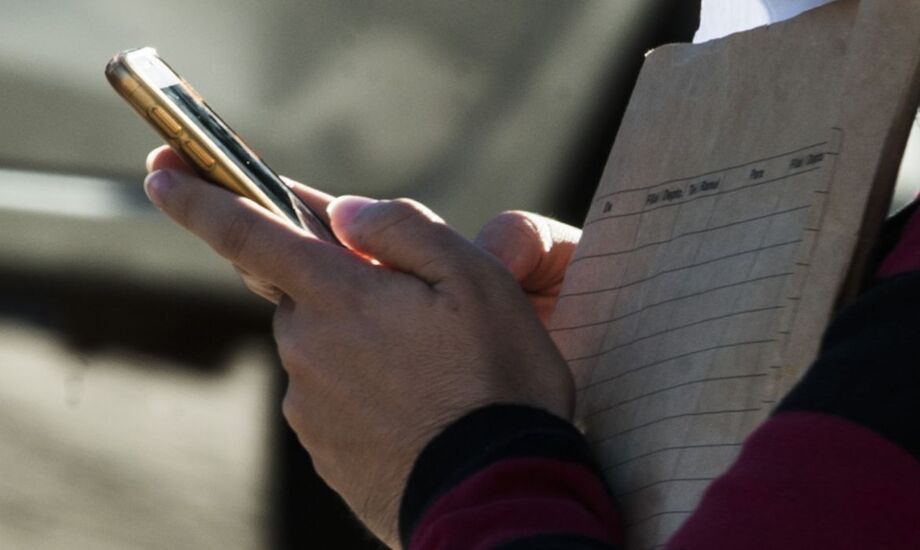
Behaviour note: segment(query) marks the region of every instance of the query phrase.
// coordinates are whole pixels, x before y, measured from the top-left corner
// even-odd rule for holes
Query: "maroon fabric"
[[[920,549],[920,463],[904,450],[863,427],[832,416],[810,413],[789,412],[776,415],[749,438],[738,460],[730,470],[708,489],[698,510],[668,544],[669,550],[758,549],[811,550],[819,549],[854,550]]]
[[[427,511],[413,534],[410,550],[486,550],[506,542],[539,535],[563,534],[580,535],[611,543],[619,542],[621,527],[611,500],[601,480],[589,469],[581,465],[549,459],[513,458],[496,463],[462,482],[440,497]]]
[[[877,271],[877,279],[884,279],[913,271],[920,271],[920,210],[911,217],[905,226],[897,245],[886,257]]]

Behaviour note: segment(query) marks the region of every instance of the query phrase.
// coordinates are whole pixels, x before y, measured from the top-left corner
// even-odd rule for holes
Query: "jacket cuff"
[[[428,444],[420,454],[409,476],[400,507],[399,529],[403,546],[408,548],[412,535],[426,511],[438,498],[469,477],[497,462],[515,458],[542,458],[583,465],[595,472],[600,472],[584,438],[570,423],[543,410],[521,405],[491,405],[474,411],[454,422]]]

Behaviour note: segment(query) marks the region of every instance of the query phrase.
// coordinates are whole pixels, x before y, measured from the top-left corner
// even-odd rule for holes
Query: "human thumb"
[[[501,261],[525,290],[532,291],[545,289],[561,283],[568,264],[580,239],[581,231],[576,228],[534,213],[519,211],[508,211],[500,214],[485,224],[474,241],[480,247],[489,252]]]
[[[333,230],[338,238],[353,251],[376,260],[389,267],[415,275],[430,284],[436,284],[454,275],[463,264],[470,261],[469,253],[478,251],[472,244],[446,225],[441,218],[422,204],[408,199],[386,200],[376,200],[355,196],[341,196],[330,203],[327,209]]]

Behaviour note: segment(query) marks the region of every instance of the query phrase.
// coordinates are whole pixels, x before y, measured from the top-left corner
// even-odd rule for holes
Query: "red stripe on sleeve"
[[[589,469],[578,464],[549,459],[517,458],[498,462],[471,476],[440,497],[426,512],[412,537],[410,550],[485,550],[507,542],[538,535],[580,535],[611,543],[619,541],[621,530],[612,502],[601,480]]]
[[[710,487],[697,511],[668,544],[670,550],[758,549],[811,550],[822,549],[851,550],[920,549],[920,463],[909,453],[868,429],[836,417],[813,413],[788,412],[777,414],[749,438],[736,464]]]

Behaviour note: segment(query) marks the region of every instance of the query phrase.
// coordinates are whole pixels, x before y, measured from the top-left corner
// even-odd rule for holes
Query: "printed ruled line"
[[[780,305],[761,308],[748,309],[706,318],[686,324],[668,328],[657,332],[641,336],[629,341],[601,351],[580,357],[569,358],[565,359],[570,362],[596,358],[606,354],[635,344],[645,340],[709,322],[717,321],[741,315],[784,309],[787,306]]]
[[[572,260],[570,267],[585,260],[618,256],[635,252],[654,246],[671,243],[682,238],[703,234],[735,226],[741,225],[812,208],[812,204],[808,204],[762,215],[720,225],[683,233],[667,239],[647,243],[627,249],[594,254],[585,255]]]
[[[666,208],[671,208],[685,205],[706,198],[721,197],[726,195],[761,186],[782,181],[816,171],[821,170],[824,166],[816,166],[816,167],[789,174],[775,178],[751,183],[734,188],[709,194],[702,194],[682,201],[630,212],[612,214],[601,216],[584,222],[583,227],[587,227],[596,223],[607,220],[634,216],[644,214]]]
[[[632,495],[653,487],[669,483],[684,482],[710,482],[717,478],[713,477],[689,477],[687,478],[673,478],[661,480],[651,483],[626,491],[615,494],[615,498],[619,498]]]
[[[665,299],[658,302],[648,304],[635,311],[619,315],[606,320],[555,328],[548,332],[554,333],[581,329],[604,325],[636,315],[658,306],[690,298],[697,297],[714,292],[753,283],[789,276],[795,274],[792,272],[785,272],[783,273],[773,274],[714,287],[704,290],[688,294]]]
[[[682,510],[680,511],[672,511],[660,512],[636,521],[626,524],[626,527],[633,527],[640,524],[660,517],[669,515],[686,514],[692,514],[695,510]]]
[[[720,262],[721,261],[763,251],[801,243],[804,239],[795,239],[789,241],[758,247],[720,256],[707,260],[683,266],[660,271],[656,274],[625,283],[620,285],[585,291],[562,294],[557,298],[560,300],[565,298],[589,295],[618,290],[646,282],[654,279],[660,276],[685,270]]]
[[[608,405],[590,412],[586,416],[586,418],[592,418],[608,412],[621,406],[629,404],[650,397],[673,390],[691,386],[714,382],[733,380],[741,380],[763,378],[768,374],[761,373],[753,374],[718,377],[713,377],[689,381],[648,392],[638,396]]]
[[[666,447],[631,457],[604,468],[604,474],[631,463],[640,460],[659,454],[672,451],[680,451],[698,449],[709,449],[735,447],[740,447],[743,443],[720,443],[716,444],[704,444],[682,445],[672,446]]]
[[[686,418],[705,416],[710,416],[720,414],[737,414],[761,411],[762,409],[758,407],[756,408],[728,409],[722,410],[679,414],[666,416],[616,432],[612,434],[589,441],[593,446],[602,443],[610,441],[628,433],[671,420]]]
[[[596,197],[593,203],[616,195],[625,193],[645,190],[664,185],[686,181],[721,173],[768,161],[773,160],[825,145],[830,142],[825,141],[784,153],[744,163],[718,169],[693,176],[684,177],[667,180],[645,186],[621,190],[614,191],[610,193]],[[823,154],[836,155],[836,152],[825,152]]]
[[[626,375],[669,362],[701,354],[706,352],[745,346],[777,342],[779,340],[773,339],[761,339],[713,346],[669,357],[649,363],[644,364],[621,372],[609,377],[593,381],[578,389],[579,394],[594,387],[614,381]]]

